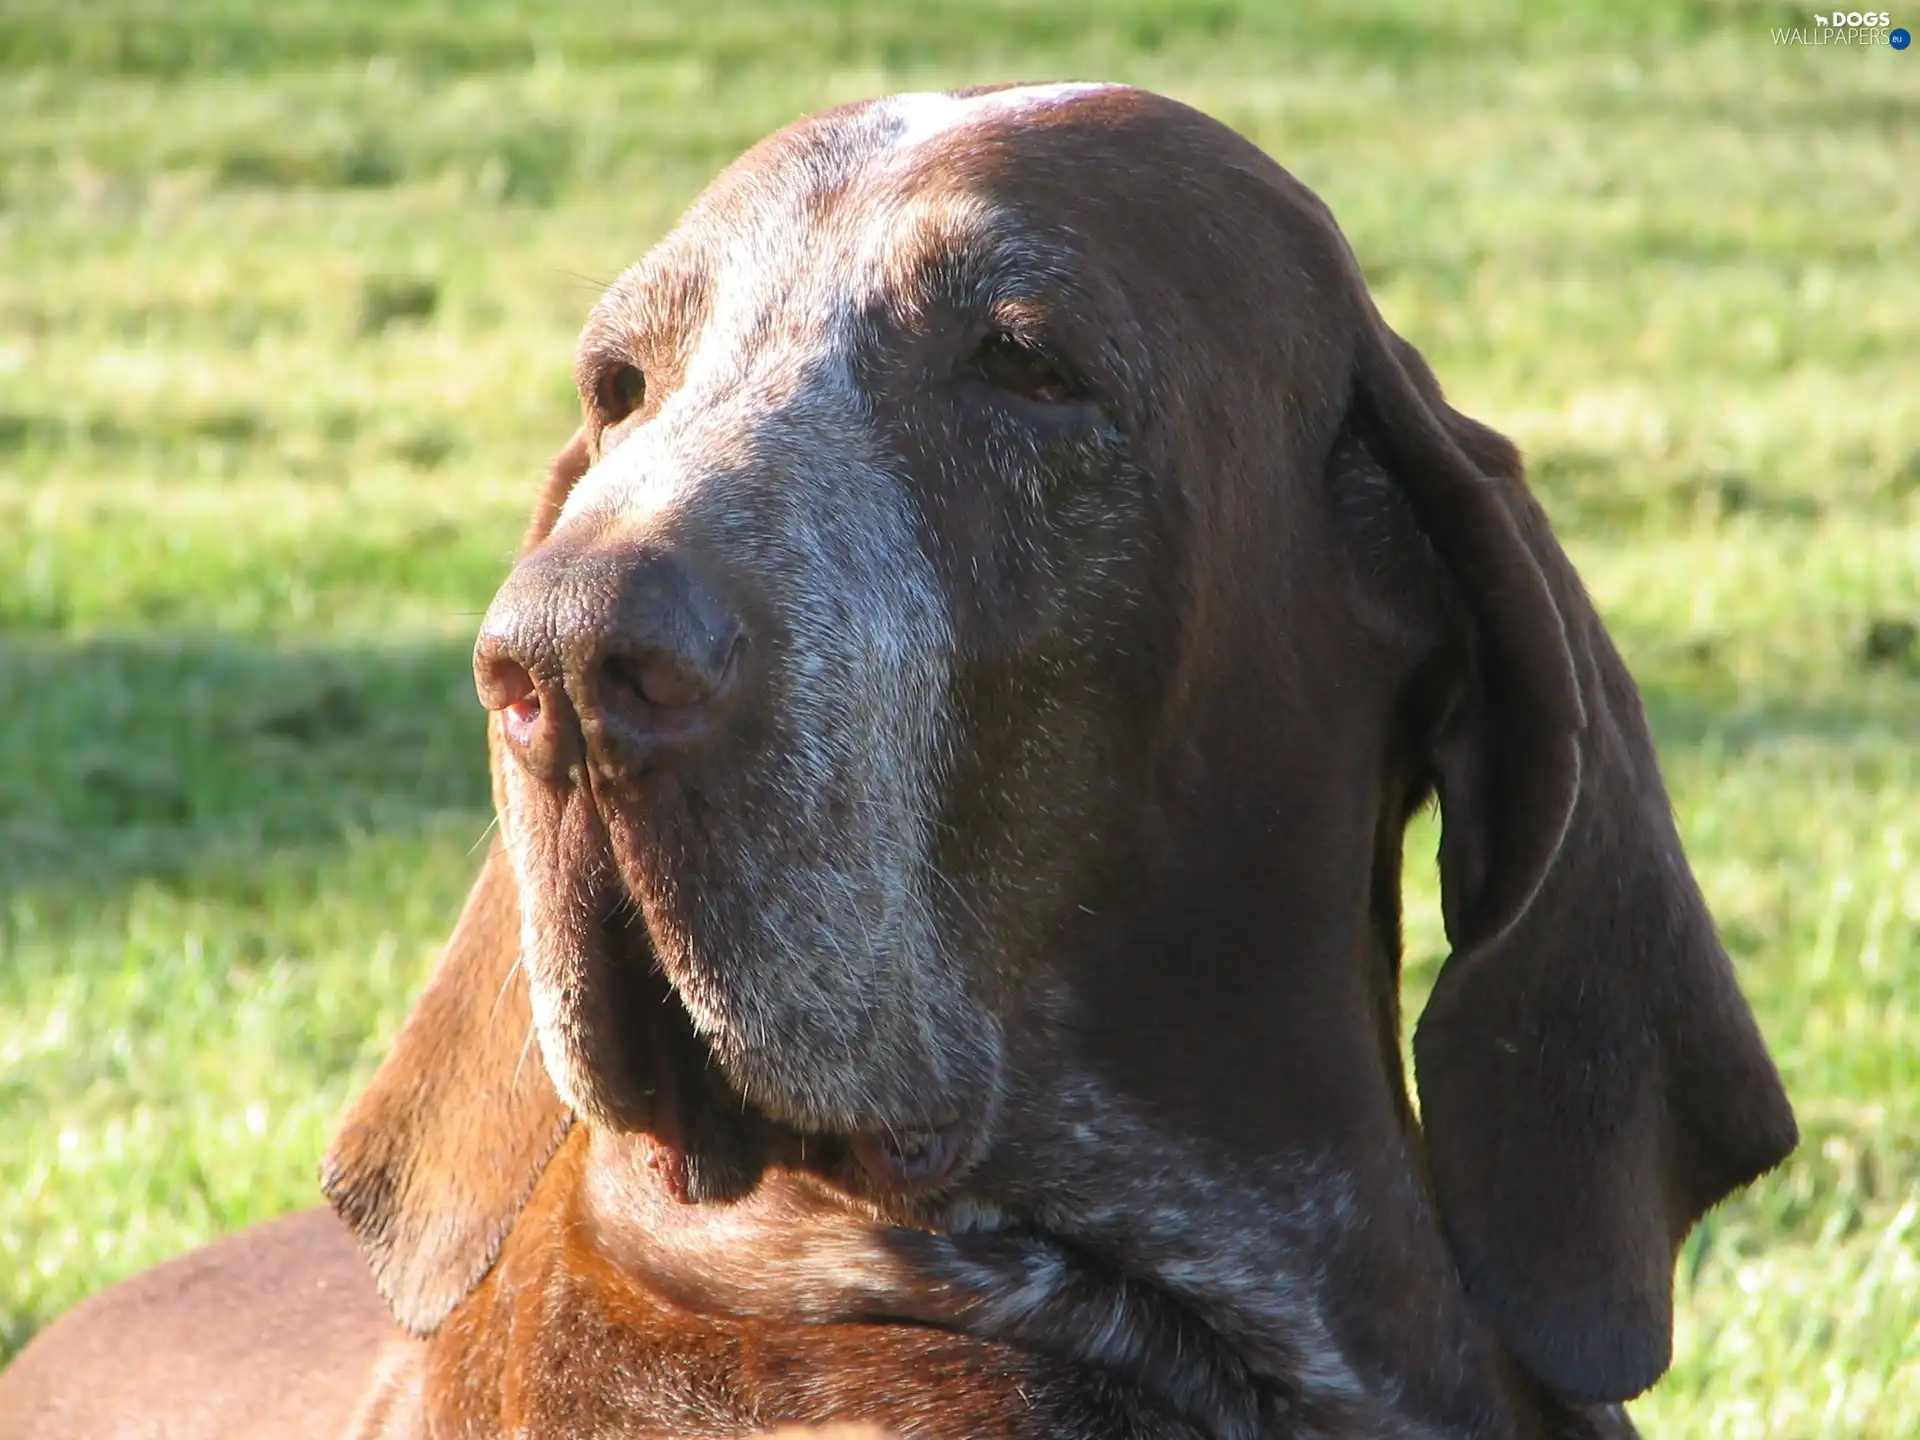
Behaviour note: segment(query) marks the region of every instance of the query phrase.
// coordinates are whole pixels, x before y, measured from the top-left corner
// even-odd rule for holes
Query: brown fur
[[[537,745],[492,729],[501,840],[414,1015],[329,1153],[326,1186],[408,1336],[263,1353],[240,1391],[286,1366],[335,1375],[359,1435],[741,1435],[788,1422],[870,1422],[907,1436],[1594,1436],[1632,1433],[1619,1407],[1667,1366],[1674,1253],[1698,1215],[1792,1148],[1793,1117],[1681,852],[1635,689],[1503,438],[1450,408],[1421,358],[1382,322],[1325,208],[1242,139],[1171,101],[1119,88],[914,98],[828,113],[756,146],[595,309],[578,356],[586,423],[555,465],[476,655],[482,678],[522,664],[548,699]],[[692,589],[748,638],[724,719],[697,743],[620,739],[600,657],[684,642]],[[1449,958],[1416,1033],[1419,1121],[1399,1062],[1399,862],[1404,822],[1437,794]],[[125,1300],[51,1330],[0,1388],[0,1434],[65,1433],[24,1423],[78,1343],[122,1344]],[[1073,380],[1065,399],[1014,400],[969,357],[997,326],[1039,346]],[[963,1149],[949,1174],[913,1190],[867,1161],[874,1135],[952,1132]],[[337,1232],[310,1218],[311,1255],[276,1261],[294,1291],[337,1256]],[[638,410],[609,410],[610,374],[646,371]]]

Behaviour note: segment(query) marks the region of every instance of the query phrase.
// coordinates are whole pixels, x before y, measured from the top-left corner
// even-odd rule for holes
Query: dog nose
[[[741,622],[681,555],[645,551],[536,552],[516,567],[488,610],[474,654],[475,687],[487,708],[501,712],[511,750],[527,766],[549,779],[562,778],[585,755],[608,778],[670,764],[708,738],[721,724],[738,681],[746,638]]]

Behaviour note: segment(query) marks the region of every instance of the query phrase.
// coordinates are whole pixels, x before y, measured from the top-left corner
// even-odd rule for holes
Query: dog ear
[[[544,1071],[533,1031],[526,981],[519,968],[520,921],[512,869],[496,840],[440,961],[380,1069],[347,1114],[326,1156],[321,1182],[327,1198],[360,1239],[379,1288],[401,1325],[416,1334],[430,1334],[485,1274],[571,1120]]]
[[[573,488],[592,465],[593,459],[588,430],[582,425],[551,461],[521,546],[522,557],[548,538],[557,522],[560,512]]]
[[[521,919],[514,877],[502,841],[496,837],[442,956],[381,1068],[349,1110],[324,1160],[321,1188],[365,1250],[379,1288],[400,1323],[415,1334],[430,1334],[486,1274],[540,1175],[569,1127],[571,1116],[549,1081],[535,1040],[527,983],[520,961]],[[537,544],[549,533],[569,490],[589,466],[584,432],[577,434],[551,464],[523,549]],[[496,810],[500,800],[498,719],[488,725]]]
[[[1579,1403],[1624,1401],[1654,1383],[1671,1361],[1672,1270],[1679,1244],[1704,1210],[1778,1163],[1798,1141],[1792,1112],[1682,851],[1636,689],[1502,436],[1448,408],[1422,359],[1371,313],[1357,368],[1359,432],[1408,495],[1468,612],[1459,679],[1425,757],[1441,803],[1443,912],[1452,950],[1418,1026],[1413,1047],[1433,1192],[1467,1293],[1519,1361],[1561,1398]]]

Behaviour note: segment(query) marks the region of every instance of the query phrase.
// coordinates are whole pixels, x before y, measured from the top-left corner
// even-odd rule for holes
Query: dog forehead
[[[1122,93],[1127,87],[1105,82],[1056,82],[969,93],[951,92],[909,92],[874,102],[874,108],[888,125],[888,147],[895,151],[913,150],[959,131],[988,124],[1013,125],[1037,119],[1091,96]]]
[[[810,204],[861,189],[862,181],[878,181],[881,193],[898,188],[900,181],[927,181],[973,168],[962,162],[990,137],[1005,158],[1042,154],[1061,130],[1086,115],[1103,99],[1150,99],[1131,87],[1105,82],[1058,82],[973,91],[903,93],[840,107],[795,123],[748,152],[731,169],[761,187],[792,192]]]
[[[1018,233],[1018,221],[995,196],[1010,169],[1019,170],[1023,150],[1038,156],[1084,101],[1138,94],[1129,87],[1103,82],[1062,82],[971,93],[927,92],[902,94],[825,111],[775,133],[740,157],[698,198],[659,247],[636,269],[635,282],[674,272],[699,272],[715,309],[738,311],[776,294],[785,300],[862,290],[900,278],[902,261],[922,253],[922,242]],[[990,136],[997,141],[998,160],[989,168],[979,164],[979,142]]]

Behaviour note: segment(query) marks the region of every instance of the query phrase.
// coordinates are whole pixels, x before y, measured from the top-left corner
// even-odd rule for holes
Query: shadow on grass
[[[331,849],[351,835],[407,833],[458,815],[484,827],[489,807],[483,713],[473,695],[468,648],[456,642],[390,647],[286,647],[220,638],[162,637],[59,642],[39,640],[0,642],[0,682],[11,699],[0,727],[0,889],[79,897],[146,881],[186,888],[211,871],[237,876],[262,856],[288,850]]]
[[[390,647],[365,645],[288,647],[217,637],[142,637],[66,642],[18,639],[0,644],[0,681],[11,702],[0,719],[0,888],[96,894],[142,880],[183,887],[210,870],[235,875],[263,854],[335,845],[349,835],[403,835],[456,816],[484,827],[489,807],[483,716],[472,692],[467,645],[453,641]],[[1694,751],[1735,759],[1771,744],[1920,746],[1920,707],[1902,706],[1865,688],[1829,695],[1744,689],[1734,705],[1709,698],[1714,690],[1662,665],[1642,677],[1646,702],[1663,755],[1677,761]]]

